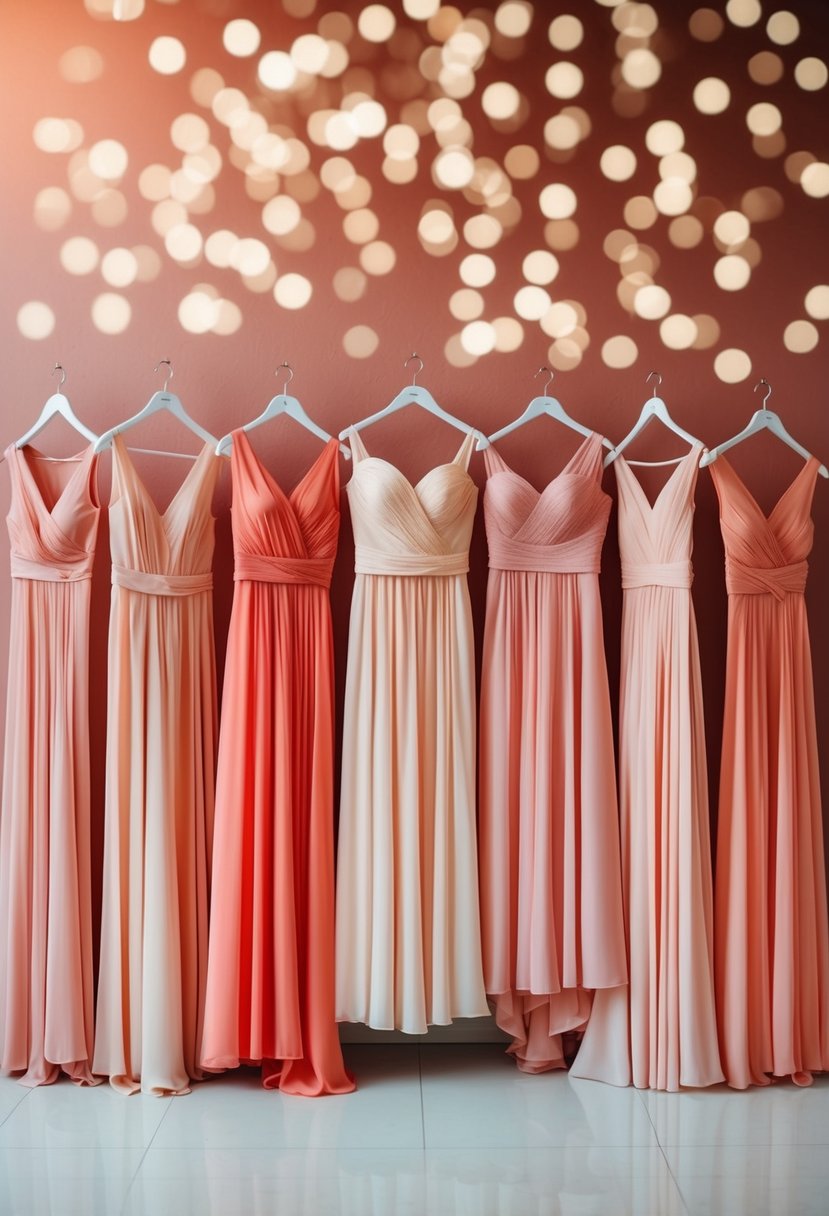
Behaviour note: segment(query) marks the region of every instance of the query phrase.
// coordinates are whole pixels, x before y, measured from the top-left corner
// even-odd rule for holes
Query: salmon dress
[[[601,486],[603,448],[600,435],[587,437],[562,472],[540,492],[508,466],[492,445],[484,453],[488,476],[484,498],[489,564],[480,705],[479,818],[481,909],[485,987],[494,1003],[496,1022],[512,1038],[510,1049],[521,1071],[538,1072],[565,1066],[562,1033],[583,1031],[590,1011],[593,989],[622,985],[628,979],[622,905],[615,758],[598,581],[600,559],[611,503]]]
[[[726,1080],[736,1088],[768,1084],[772,1076],[790,1076],[797,1084],[810,1084],[813,1071],[829,1069],[829,936],[812,667],[804,593],[813,538],[811,507],[819,461],[810,457],[767,517],[728,461],[721,456],[709,466],[719,498],[728,594],[728,644],[719,810],[715,916],[718,1019]]]
[[[257,1062],[266,1087],[309,1096],[347,1092],[355,1088],[343,1065],[334,1009],[334,668],[329,588],[339,533],[339,444],[332,439],[293,491],[287,495],[263,467],[243,430],[236,430],[231,449],[235,583],[223,692],[217,780],[210,937],[202,1063],[207,1070]]]
[[[691,594],[694,497],[702,446],[697,444],[678,463],[652,506],[624,456],[616,458],[623,599],[619,739],[619,783],[623,881],[630,974],[629,987],[597,992],[590,1022],[572,1071],[573,1075],[640,1087],[667,1090],[707,1086],[723,1080],[718,1048],[713,971],[712,879],[703,706],[696,624]]]
[[[67,461],[54,461],[29,445],[17,449],[13,444],[4,453],[11,480],[11,505],[7,520],[11,546],[12,585],[7,707],[0,835],[0,1068],[21,1074],[21,1083],[31,1087],[56,1081],[62,1071],[77,1083],[92,1083],[93,1019],[93,961],[90,858],[89,643],[90,590],[99,515],[95,486],[96,458],[91,447]]]
[[[476,706],[473,631],[466,572],[478,491],[466,468],[476,437],[467,435],[453,462],[433,467],[415,486],[389,461],[369,456],[357,431],[349,431],[354,467],[348,490],[356,548],[345,699],[336,907],[336,1007],[338,1020],[365,1023],[372,1027],[424,1034],[429,1024],[447,1024],[456,1018],[488,1015],[483,985],[478,897],[475,771]]]
[[[208,890],[212,835],[217,706],[211,563],[215,538],[211,503],[220,461],[206,444],[164,513],[160,512],[134,467],[121,435],[112,444],[113,473],[110,518],[112,589],[109,638],[107,758],[102,920],[94,1072],[108,1076],[115,1089],[168,1095],[188,1092],[190,1079],[199,1079],[207,954]]]

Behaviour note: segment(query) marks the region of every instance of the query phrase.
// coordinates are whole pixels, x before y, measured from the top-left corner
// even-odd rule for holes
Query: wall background
[[[651,368],[664,375],[662,393],[678,421],[711,445],[737,432],[760,403],[751,388],[762,374],[774,385],[772,404],[804,445],[829,461],[825,348],[829,338],[829,86],[825,86],[829,8],[795,0],[784,13],[756,0],[698,5],[597,2],[469,4],[322,5],[310,0],[117,0],[79,0],[3,0],[0,81],[3,122],[0,248],[4,384],[0,428],[3,445],[25,431],[54,385],[49,371],[59,359],[76,412],[97,432],[137,410],[161,382],[152,369],[161,357],[174,361],[175,388],[190,411],[218,436],[255,415],[275,391],[274,369],[287,358],[296,372],[292,388],[315,419],[332,432],[387,403],[408,378],[401,364],[416,349],[426,362],[420,379],[448,409],[489,432],[511,420],[541,387],[533,375],[542,363],[557,369],[554,390],[574,417],[619,440],[639,413]],[[704,470],[698,490],[694,590],[701,644],[714,817],[727,620],[722,551],[713,488]],[[461,436],[412,408],[365,434],[367,445],[414,477],[453,455]],[[808,590],[821,739],[829,730],[829,485],[819,478],[814,507],[816,539]],[[95,848],[101,849],[109,577],[107,520],[102,517],[94,596],[93,747]],[[578,438],[545,419],[508,438],[501,450],[539,487],[566,463]],[[738,448],[733,463],[767,512],[797,471],[800,458],[765,436]],[[255,448],[285,487],[293,486],[318,450],[317,441],[284,419],[256,432]],[[221,663],[232,592],[228,472],[217,493],[216,630]],[[344,501],[341,545],[332,592],[341,699],[354,550]],[[602,584],[611,687],[617,689],[620,592],[614,514],[605,551]],[[183,461],[134,456],[157,503],[165,506],[184,473]],[[469,582],[481,642],[486,576],[485,537],[479,511]],[[132,433],[136,444],[196,450],[187,433],[160,419]],[[678,455],[683,446],[654,425],[632,455]],[[79,445],[59,423],[41,439],[45,450],[63,455]],[[0,578],[0,637],[7,634],[10,587]],[[652,499],[667,471],[639,471]],[[110,461],[102,458],[99,487],[106,502]],[[483,462],[476,456],[471,472],[483,484]]]

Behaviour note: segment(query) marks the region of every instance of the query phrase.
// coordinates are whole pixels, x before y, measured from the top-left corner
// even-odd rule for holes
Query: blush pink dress
[[[713,973],[712,883],[702,695],[696,625],[691,594],[694,495],[702,446],[696,444],[674,469],[652,506],[624,457],[616,458],[623,600],[619,740],[619,782],[623,880],[630,973],[629,987],[596,993],[591,1019],[572,1073],[617,1084],[667,1090],[711,1085],[723,1079],[718,1049]]]
[[[64,1071],[77,1083],[92,1083],[93,1017],[93,962],[90,857],[89,655],[90,588],[99,515],[95,489],[96,460],[91,447],[67,461],[53,461],[29,445],[19,449],[12,445],[4,453],[11,480],[11,506],[7,520],[11,544],[12,586],[7,708],[0,836],[0,1068],[18,1073],[24,1085],[50,1084]]]
[[[114,1087],[129,1094],[139,1089],[159,1095],[188,1093],[190,1079],[198,1079],[207,963],[208,888],[213,816],[216,719],[217,715],[212,586],[214,527],[211,505],[219,464],[209,444],[204,447],[162,515],[136,471],[120,435],[112,445],[113,471],[110,530],[113,565],[109,642],[106,795],[102,919],[94,1072],[108,1076]]]
[[[345,705],[336,907],[337,1018],[376,1027],[423,1034],[429,1025],[489,1014],[482,980],[475,817],[475,678],[472,622],[466,574],[478,490],[466,470],[475,435],[467,435],[453,462],[432,468],[415,486],[390,462],[369,456],[356,430],[349,434],[355,464],[348,488],[356,548],[356,576],[351,609]]]
[[[481,681],[479,829],[482,934],[485,983],[499,1026],[512,1037],[510,1050],[521,1070],[534,1073],[565,1065],[562,1033],[583,1031],[591,1008],[592,990],[625,984],[627,972],[622,906],[615,759],[598,581],[600,557],[610,510],[610,498],[601,488],[603,446],[598,434],[587,438],[561,473],[540,492],[510,468],[492,445],[484,451],[488,475],[484,503],[490,565]]]
[[[810,511],[819,461],[810,457],[767,517],[728,461],[721,456],[709,467],[719,496],[728,594],[728,646],[719,810],[715,916],[718,1017],[726,1080],[736,1088],[768,1084],[772,1076],[790,1076],[797,1084],[810,1084],[812,1071],[829,1070],[829,935],[811,654],[804,593],[814,532]]]
[[[355,1087],[343,1064],[334,1010],[334,669],[329,587],[339,533],[339,444],[333,439],[288,496],[262,466],[243,430],[236,430],[231,451],[235,585],[223,691],[217,779],[210,937],[202,1065],[210,1070],[260,1062],[264,1086],[307,1096],[348,1092]]]

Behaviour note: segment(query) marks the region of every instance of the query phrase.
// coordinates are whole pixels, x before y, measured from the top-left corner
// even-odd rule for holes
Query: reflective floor
[[[253,1071],[221,1076],[179,1098],[124,1097],[105,1086],[83,1091],[66,1082],[29,1092],[8,1078],[0,1078],[0,1213],[25,1215],[114,1213],[315,1216],[605,1216],[695,1214],[825,1216],[829,1209],[829,1076],[804,1091],[784,1082],[766,1090],[737,1093],[724,1088],[678,1095],[643,1093],[569,1079],[565,1074],[519,1075],[498,1044],[469,1046],[348,1046],[347,1057],[361,1084],[357,1094],[321,1100],[290,1098],[262,1090]]]

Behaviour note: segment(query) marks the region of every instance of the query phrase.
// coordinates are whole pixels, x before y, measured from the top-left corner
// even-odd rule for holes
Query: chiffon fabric
[[[592,989],[624,985],[628,970],[623,925],[615,759],[598,582],[600,559],[611,503],[601,488],[603,445],[595,433],[583,442],[563,471],[540,492],[510,468],[492,445],[484,451],[488,477],[484,499],[489,565],[481,690],[479,828],[482,939],[486,991],[494,1001],[496,1022],[512,1039],[509,1049],[521,1070],[534,1073],[565,1065],[562,1033],[583,1031],[591,1007]]]
[[[695,444],[678,464],[652,506],[624,457],[616,458],[623,598],[619,741],[619,779],[623,882],[630,975],[629,986],[597,993],[591,1018],[572,1075],[639,1087],[669,1090],[712,1085],[723,1079],[718,1049],[713,970],[712,884],[703,709],[696,625],[691,594],[694,495],[702,446]]]
[[[716,977],[721,1046],[727,1081],[736,1088],[767,1084],[772,1076],[790,1076],[797,1084],[810,1084],[812,1071],[829,1069],[829,939],[811,654],[804,595],[813,536],[810,510],[819,463],[813,456],[804,465],[767,518],[726,458],[720,457],[710,467],[719,498],[729,600],[725,708],[720,788],[716,888]]]
[[[91,446],[68,461],[55,461],[30,446],[10,446],[4,454],[11,478],[11,505],[7,520],[11,546],[12,587],[6,728],[0,835],[0,1068],[18,1073],[25,1086],[53,1083],[63,1071],[76,1083],[95,1084],[90,1068],[93,1046],[93,969],[90,856],[89,655],[90,590],[99,515],[95,486],[96,459]]]
[[[334,844],[333,837],[334,715],[333,647],[329,589],[339,533],[339,444],[332,439],[289,496],[263,468],[244,431],[236,430],[231,451],[235,585],[224,682],[218,762],[209,956],[202,1064],[210,1070],[260,1062],[264,1086],[307,1096],[348,1092],[355,1087],[343,1064],[334,1009]]]
[[[355,467],[348,489],[356,547],[356,576],[351,611],[346,688],[338,859],[336,943],[338,1020],[364,1022],[373,1027],[423,1034],[429,1024],[447,1024],[457,1017],[489,1014],[482,981],[475,816],[475,679],[472,622],[466,576],[477,489],[466,470],[475,435],[467,435],[453,462],[432,468],[415,486],[390,462],[369,456],[356,430],[349,431]]]
[[[113,1087],[129,1094],[139,1089],[160,1095],[188,1093],[190,1080],[203,1076],[197,1060],[202,1034],[207,953],[208,888],[213,816],[216,719],[216,689],[211,566],[215,534],[211,504],[219,463],[209,444],[204,446],[166,510],[161,514],[135,469],[120,435],[112,444],[113,481],[110,514],[112,593],[109,636],[106,801],[101,941],[94,1072],[108,1075]]]

